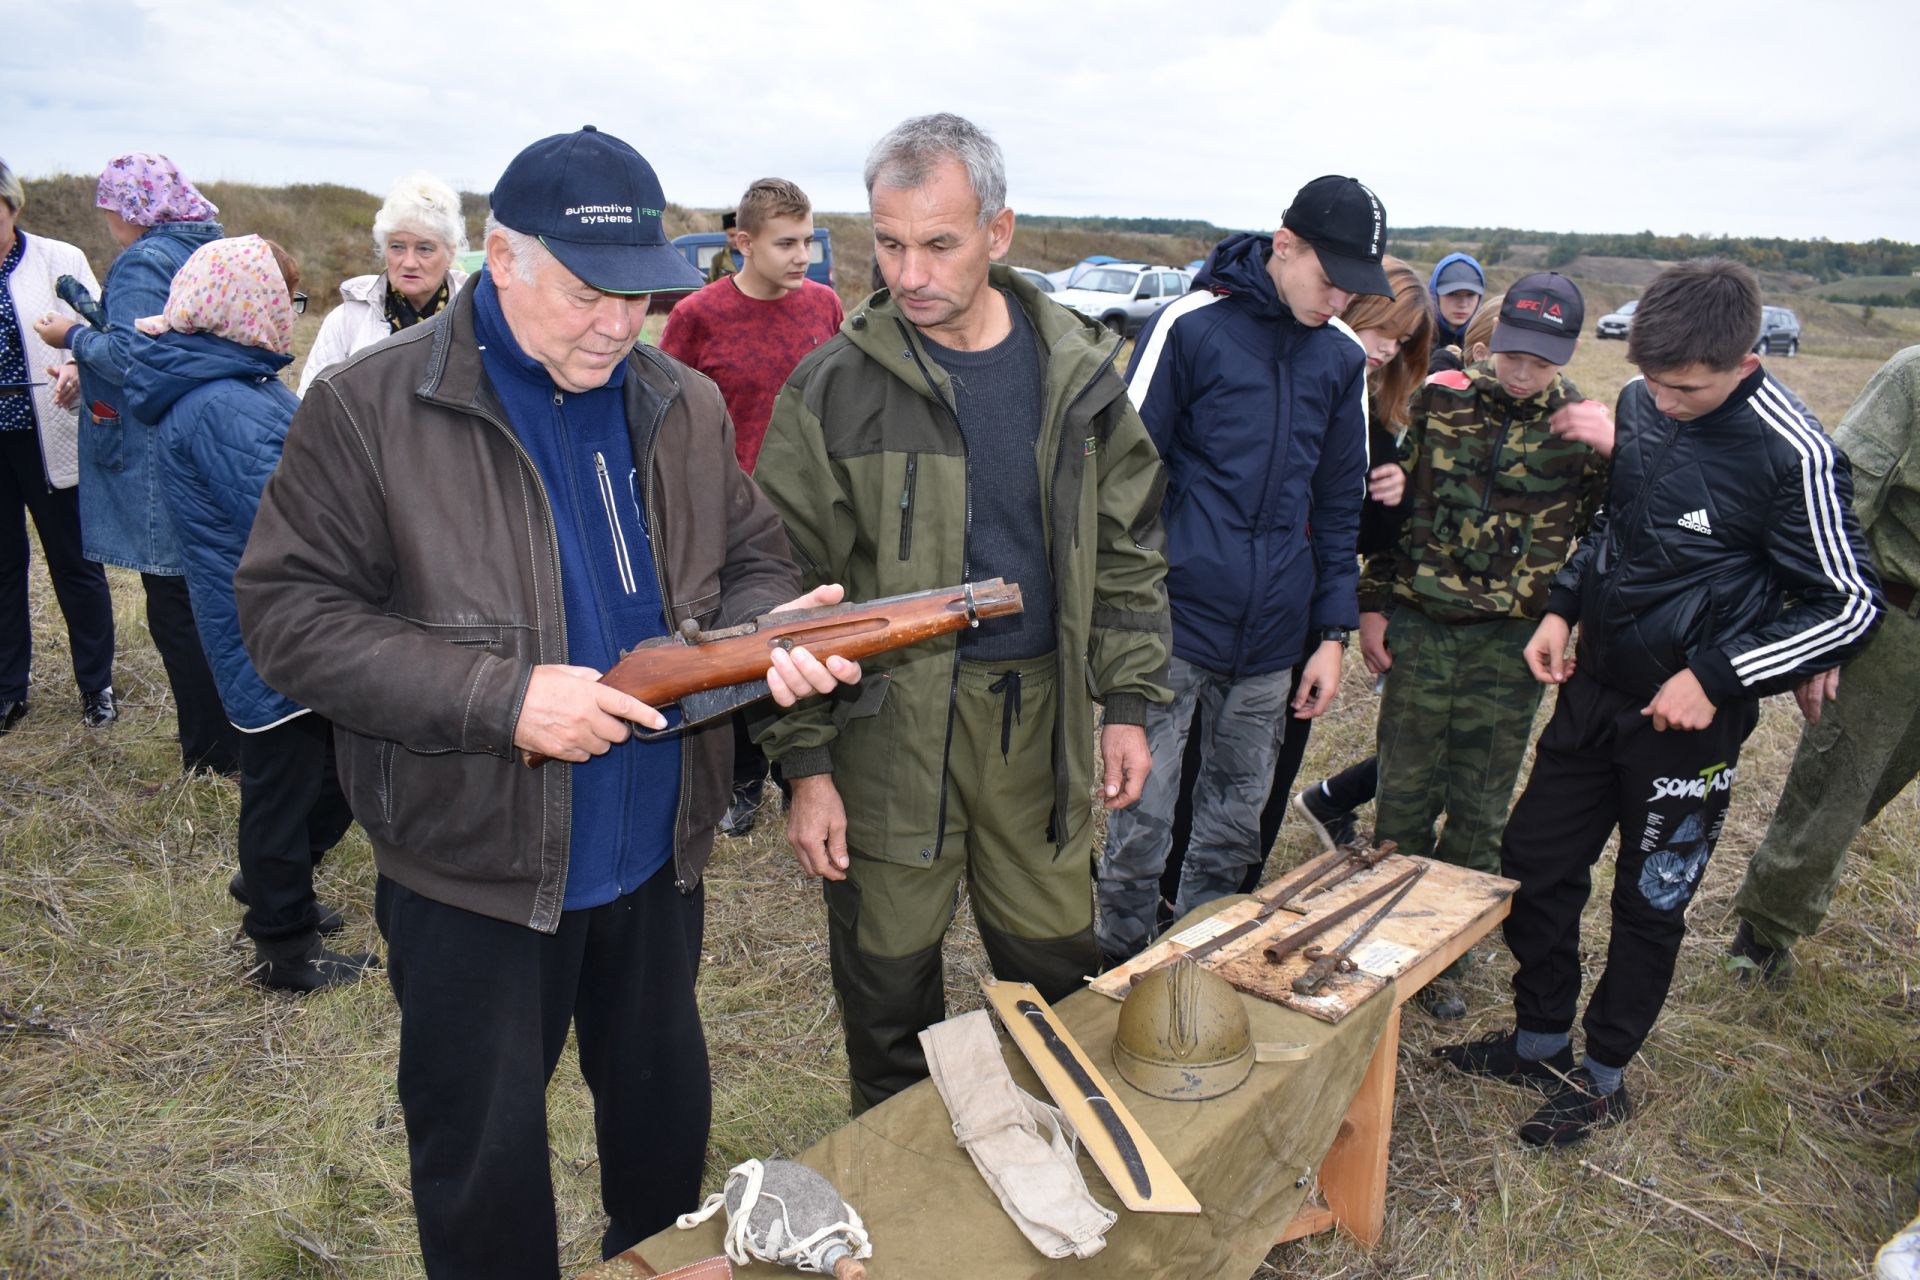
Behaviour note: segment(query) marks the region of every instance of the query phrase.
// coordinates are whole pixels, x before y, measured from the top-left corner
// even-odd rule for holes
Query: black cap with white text
[[[1584,300],[1573,282],[1557,273],[1545,272],[1524,277],[1507,290],[1489,346],[1492,352],[1518,352],[1533,355],[1555,365],[1565,365],[1572,355],[1584,321]]]
[[[1371,190],[1353,178],[1329,174],[1304,185],[1282,217],[1282,225],[1313,247],[1330,282],[1347,293],[1393,297],[1393,290],[1381,265],[1387,238],[1387,225],[1383,206]]]

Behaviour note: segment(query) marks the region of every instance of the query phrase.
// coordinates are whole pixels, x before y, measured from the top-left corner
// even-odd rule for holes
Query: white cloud
[[[380,191],[396,175],[423,166],[468,189],[485,190],[520,145],[589,121],[632,142],[654,162],[672,200],[724,206],[755,176],[793,176],[825,210],[863,207],[859,173],[868,146],[894,121],[927,110],[958,110],[993,130],[1008,154],[1012,203],[1025,212],[1192,215],[1235,226],[1270,226],[1297,186],[1322,172],[1354,173],[1377,190],[1393,222],[1920,240],[1920,106],[1906,63],[1920,31],[1920,8],[1841,0],[1816,11],[1782,2],[1582,0],[1552,6],[1497,0],[1466,8],[1365,0],[1200,5],[1159,0],[1068,6],[998,0],[961,7],[859,0],[832,5],[513,5],[484,0],[458,5],[104,0],[37,6],[11,19],[11,50],[0,54],[0,104],[7,157],[21,172],[92,171],[124,149],[165,150],[192,176],[268,182],[337,181]]]

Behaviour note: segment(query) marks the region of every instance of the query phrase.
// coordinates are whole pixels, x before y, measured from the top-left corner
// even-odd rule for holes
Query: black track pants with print
[[[1611,900],[1612,928],[1605,968],[1584,1014],[1585,1051],[1602,1064],[1623,1068],[1639,1049],[1664,1004],[1685,929],[1685,915],[1722,828],[1737,770],[1739,750],[1758,720],[1758,702],[1747,698],[1719,708],[1710,726],[1701,731],[1656,730],[1641,709],[1650,699],[1621,693],[1579,673],[1559,690],[1556,709],[1538,744],[1532,774],[1505,827],[1501,873],[1521,883],[1503,932],[1519,968],[1513,979],[1517,1027],[1541,1033],[1571,1030],[1580,991],[1579,919],[1591,893],[1591,871],[1616,826],[1621,836]]]

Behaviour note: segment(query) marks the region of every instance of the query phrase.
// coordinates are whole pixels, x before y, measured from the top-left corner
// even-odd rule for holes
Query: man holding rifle
[[[1025,612],[875,660],[862,687],[784,715],[762,742],[793,784],[787,834],[805,871],[825,881],[833,980],[843,1013],[856,1112],[879,1102],[928,1074],[916,1033],[944,1016],[941,948],[964,871],[979,932],[997,976],[1033,982],[1050,1001],[1072,992],[1100,962],[1092,930],[1094,699],[1103,702],[1101,801],[1109,810],[1135,801],[1150,765],[1143,725],[1149,700],[1165,700],[1166,628],[1158,456],[1112,365],[1119,342],[991,262],[1006,254],[1013,228],[1000,149],[979,128],[954,115],[909,119],[877,143],[866,164],[877,263],[887,286],[855,310],[837,337],[802,360],[777,401],[755,476],[781,513],[809,583],[843,582],[860,599],[997,576],[1020,585]]]
[[[665,728],[662,712],[595,682],[624,649],[690,621],[711,630],[782,606],[837,603],[840,588],[824,584],[801,598],[777,517],[735,462],[732,428],[716,386],[637,341],[650,292],[700,283],[662,234],[664,198],[652,168],[630,146],[591,127],[535,142],[514,159],[492,193],[485,266],[442,317],[368,350],[317,380],[297,415],[235,582],[247,646],[266,681],[335,721],[343,786],[377,856],[376,910],[402,1015],[399,1077],[423,1255],[429,1276],[553,1276],[559,1271],[543,1098],[572,1022],[594,1104],[609,1257],[697,1204],[712,1095],[694,988],[703,924],[702,872],[729,795],[731,735],[725,718],[681,735],[627,744],[631,725]],[[860,678],[857,665],[800,650],[773,652],[767,683],[781,703]],[[574,763],[528,770],[520,752]]]

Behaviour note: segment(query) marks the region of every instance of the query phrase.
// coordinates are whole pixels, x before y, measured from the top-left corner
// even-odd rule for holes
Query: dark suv
[[[1795,312],[1788,308],[1766,305],[1763,309],[1763,325],[1753,351],[1762,354],[1783,354],[1789,357],[1797,356],[1801,327]]]

